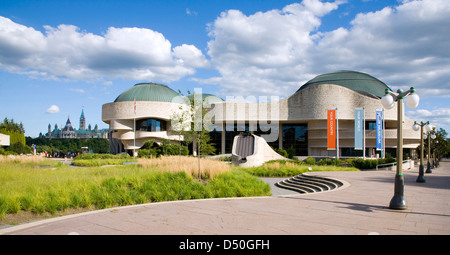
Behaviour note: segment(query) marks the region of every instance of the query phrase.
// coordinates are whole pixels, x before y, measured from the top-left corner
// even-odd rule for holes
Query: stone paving
[[[294,194],[265,197],[211,199],[156,203],[114,208],[39,221],[1,229],[0,234],[15,235],[65,235],[69,234],[92,235],[211,235],[267,235],[366,235],[370,234],[391,235],[450,235],[450,161],[443,161],[439,168],[433,169],[433,173],[425,175],[426,183],[416,183],[418,168],[404,171],[405,181],[405,199],[408,206],[408,210],[390,210],[388,206],[394,191],[394,171],[328,172],[314,172],[310,174],[330,177],[343,181],[347,184],[342,188],[328,192],[309,194]]]

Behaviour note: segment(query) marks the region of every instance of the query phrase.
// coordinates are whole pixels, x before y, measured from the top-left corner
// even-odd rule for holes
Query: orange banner
[[[336,148],[336,110],[328,110],[327,113],[327,149],[330,150],[335,150]]]

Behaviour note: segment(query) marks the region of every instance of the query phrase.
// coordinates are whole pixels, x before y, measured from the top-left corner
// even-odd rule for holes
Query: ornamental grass
[[[200,158],[200,165],[198,157],[180,156],[161,156],[157,158],[143,159],[138,159],[138,164],[143,167],[150,168],[156,167],[159,171],[175,173],[178,172],[185,172],[189,176],[196,178],[200,177],[199,176],[199,167],[200,169],[202,179],[212,179],[216,176],[220,174],[225,173],[230,171],[230,165],[224,162],[216,160],[204,158]]]

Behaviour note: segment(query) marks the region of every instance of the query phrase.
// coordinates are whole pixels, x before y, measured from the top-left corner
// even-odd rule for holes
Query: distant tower
[[[79,130],[84,130],[86,129],[85,122],[85,118],[83,108],[82,111],[80,118],[80,125]]]
[[[48,136],[51,137],[51,125],[49,122],[48,129]]]

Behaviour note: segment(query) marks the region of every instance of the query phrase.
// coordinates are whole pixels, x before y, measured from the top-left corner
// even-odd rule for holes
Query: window
[[[308,149],[307,124],[287,124],[282,126],[283,136],[283,149],[288,149],[292,147],[294,148],[296,156],[308,156]]]
[[[154,119],[139,119],[141,120],[136,120],[136,130],[141,131],[151,131],[149,132],[156,131],[166,131],[166,121],[162,120]]]
[[[376,130],[376,121],[366,121],[365,124],[365,129],[368,130]]]

